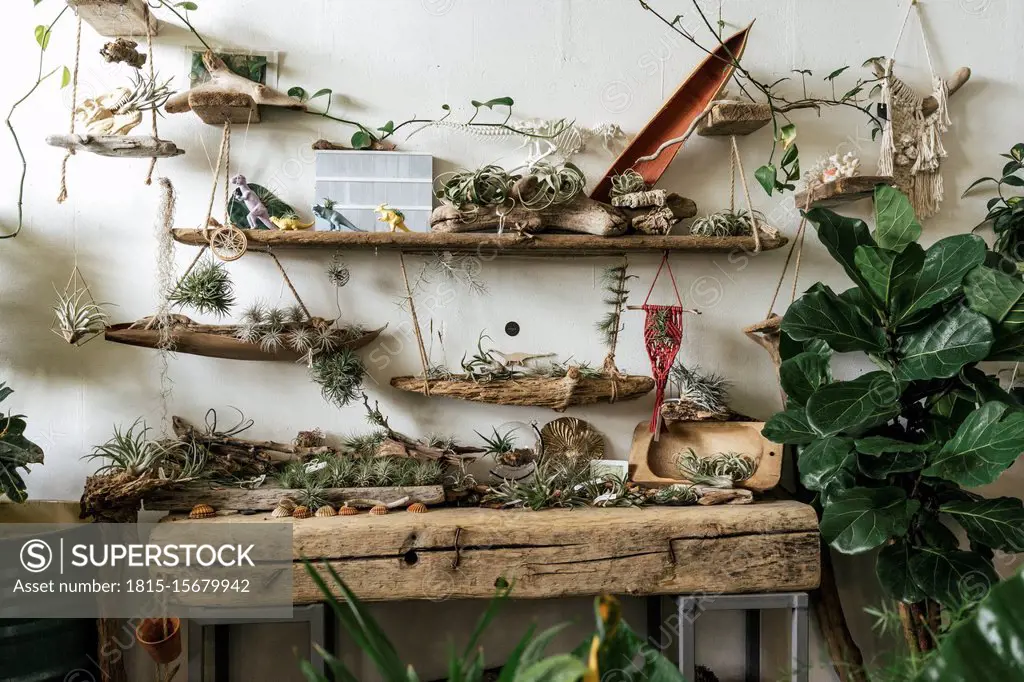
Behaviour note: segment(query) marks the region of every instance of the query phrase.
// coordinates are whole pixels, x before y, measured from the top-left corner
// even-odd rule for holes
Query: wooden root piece
[[[432,231],[446,233],[495,231],[504,224],[504,231],[533,233],[554,230],[608,237],[623,235],[629,229],[629,219],[621,210],[581,195],[569,202],[538,210],[530,210],[518,204],[510,210],[497,207],[477,207],[473,210],[464,210],[448,205],[442,205],[433,211],[430,222]]]
[[[84,151],[107,157],[124,158],[167,158],[183,155],[185,151],[177,147],[173,142],[149,136],[134,136],[114,135],[98,136],[74,134],[72,135],[51,135],[46,138],[47,144],[77,152]]]
[[[233,325],[211,325],[197,324],[183,317],[184,321],[176,321],[171,328],[169,351],[216,358],[249,361],[283,361],[294,362],[303,358],[304,354],[288,348],[266,350],[257,343],[251,343],[237,339],[234,335],[237,327]],[[138,322],[113,325],[106,329],[104,337],[108,341],[139,347],[159,349],[161,341],[161,330],[157,327],[147,328],[147,318]],[[367,331],[343,343],[342,348],[359,349],[371,343],[383,332],[383,328]]]
[[[663,207],[654,209],[644,214],[639,215],[631,220],[631,227],[636,231],[644,234],[657,235],[667,235],[679,219],[675,217],[671,209],[667,207]]]
[[[820,207],[829,207],[860,200],[872,196],[877,185],[894,185],[893,177],[879,176],[856,176],[849,178],[841,178],[833,182],[817,185],[811,190],[806,189],[797,193],[794,199],[796,207],[801,210],[805,209],[809,200],[811,208]]]
[[[207,447],[212,454],[235,460],[238,470],[255,470],[254,473],[263,473],[267,468],[267,464],[275,465],[304,460],[312,456],[331,451],[327,446],[305,447],[271,441],[257,441],[238,438],[219,433],[213,433],[197,428],[182,417],[172,416],[172,431],[179,439],[195,441]]]
[[[100,35],[106,37],[131,36],[145,36],[147,32],[146,22],[149,21],[154,35],[158,34],[159,26],[158,21],[148,10],[146,0],[67,0],[67,4],[73,8],[85,22],[89,24]]]
[[[697,134],[703,136],[725,136],[746,135],[758,130],[771,122],[772,118],[771,107],[767,104],[727,100],[715,102],[710,106],[708,116],[698,125]]]
[[[430,395],[491,404],[545,407],[561,412],[569,407],[637,399],[653,390],[655,385],[653,379],[645,376],[621,375],[614,377],[588,378],[580,377],[578,369],[572,368],[567,376],[562,378],[526,377],[486,382],[477,382],[470,379],[433,379],[428,381]],[[424,378],[411,376],[401,376],[391,379],[391,385],[400,390],[423,394],[424,390]]]
[[[655,207],[665,207],[669,194],[665,189],[654,189],[654,190],[635,192],[618,196],[612,198],[611,202],[612,206],[622,208],[634,208],[632,209]]]
[[[250,80],[231,71],[220,58],[208,50],[203,57],[203,61],[210,75],[210,80],[186,91],[178,93],[169,98],[164,108],[168,113],[181,113],[193,110],[205,123],[218,125],[226,122],[237,123],[260,123],[260,106],[272,106],[303,111],[307,108],[303,102],[267,86]]]
[[[819,540],[817,518],[812,508],[792,501],[706,507],[669,507],[515,511],[472,508],[436,510],[426,515],[396,514],[380,517],[361,516],[357,524],[341,516],[293,526],[294,603],[319,603],[324,597],[306,571],[303,557],[316,564],[327,561],[356,593],[365,601],[469,598],[490,599],[499,577],[513,584],[518,599],[557,598],[608,593],[653,595],[698,593],[723,594],[806,591],[819,585]],[[274,523],[234,514],[201,521],[174,520],[173,524],[219,524],[229,535],[231,523]],[[161,541],[156,530],[152,541]]]
[[[730,488],[717,488],[706,486],[694,486],[698,496],[698,504],[703,506],[728,505],[736,505],[749,504],[753,503],[753,494],[750,490]]]
[[[968,67],[961,67],[955,71],[951,77],[947,79],[946,84],[949,96],[953,95],[969,81],[972,75],[972,70]],[[922,112],[925,117],[929,116],[938,110],[938,103],[934,96],[930,95],[922,99]],[[881,78],[885,76],[885,68],[883,64],[878,62],[873,62],[872,68],[876,77]]]
[[[661,407],[662,418],[667,422],[718,421],[729,421],[738,415],[728,411],[723,413],[709,412],[701,409],[688,400],[665,400]]]
[[[660,221],[668,222],[670,227],[681,220],[693,217],[697,212],[697,207],[694,201],[674,193],[669,193],[666,198],[665,206],[653,209],[647,208],[634,209],[628,208],[621,209],[627,215],[634,230],[638,232],[646,232],[645,227]],[[648,234],[667,234],[664,232],[656,232]]]
[[[96,522],[107,523],[135,523],[142,498],[155,490],[172,485],[170,481],[157,479],[147,474],[139,477],[132,476],[125,472],[114,474],[87,477],[80,503],[80,519],[93,518]]]
[[[145,510],[186,512],[196,504],[205,503],[219,510],[272,511],[278,504],[282,497],[301,492],[282,488],[266,486],[254,489],[214,486],[203,483],[193,483],[181,488],[157,490],[144,498]],[[337,507],[346,504],[350,506],[361,506],[419,503],[430,505],[442,504],[446,499],[442,485],[430,486],[387,487],[373,488],[327,488],[323,493],[327,503]]]

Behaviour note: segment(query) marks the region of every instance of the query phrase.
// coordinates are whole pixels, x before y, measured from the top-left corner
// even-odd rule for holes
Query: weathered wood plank
[[[795,195],[795,204],[798,209],[803,210],[808,206],[809,199],[811,208],[820,207],[829,207],[860,200],[872,196],[876,186],[880,184],[893,185],[893,178],[884,176],[859,176],[850,178],[841,178],[833,182],[817,186],[811,191],[803,190]]]
[[[158,33],[158,23],[154,16],[148,11],[145,0],[67,0],[67,4],[77,11],[80,17],[102,36],[109,37],[127,36],[132,37],[146,36],[146,20],[150,21],[154,34]]]
[[[820,555],[817,517],[811,507],[788,500],[739,506],[553,510],[539,512],[474,509],[443,509],[424,514],[394,513],[379,518],[365,515],[294,521],[293,551],[297,563],[302,556],[329,562],[361,598],[371,601],[491,597],[500,577],[515,582],[513,595],[518,598],[544,598],[591,595],[603,592],[622,594],[738,593],[809,590],[819,585]],[[322,598],[300,562],[295,564],[294,602],[314,603]],[[259,517],[228,516],[184,523],[222,524],[262,522]]]
[[[206,503],[218,510],[245,510],[272,511],[282,497],[300,492],[284,488],[264,487],[250,490],[238,488],[218,487],[201,484],[192,484],[180,489],[166,489],[157,491],[144,498],[145,509],[153,511],[187,511],[197,504]],[[439,486],[419,486],[376,488],[332,488],[324,490],[324,495],[331,504],[337,506],[351,500],[374,500],[387,504],[409,497],[408,503],[419,502],[429,505],[442,504],[445,499],[443,487]]]
[[[185,151],[177,147],[174,142],[160,139],[151,136],[111,135],[96,136],[83,134],[73,134],[71,135],[50,135],[46,139],[47,144],[73,151],[81,151],[93,153],[100,156],[116,158],[167,158],[182,155]]]
[[[275,248],[392,250],[413,253],[428,253],[440,250],[463,254],[469,254],[488,259],[507,253],[511,255],[531,254],[557,256],[589,254],[604,255],[628,252],[692,252],[725,253],[741,251],[754,252],[755,246],[753,237],[704,237],[689,235],[647,235],[633,234],[617,237],[600,237],[589,235],[543,234],[530,237],[512,232],[501,234],[445,233],[418,232],[402,233],[379,232],[365,233],[326,231],[244,230],[250,248],[271,247]],[[174,239],[180,243],[195,246],[205,246],[206,241],[201,230],[184,228],[173,230]],[[762,250],[779,249],[788,242],[787,238],[761,236]]]
[[[698,127],[697,131],[700,136],[721,136],[746,135],[758,130],[771,122],[772,118],[770,105],[759,103],[732,101],[722,101],[713,104],[707,117]]]

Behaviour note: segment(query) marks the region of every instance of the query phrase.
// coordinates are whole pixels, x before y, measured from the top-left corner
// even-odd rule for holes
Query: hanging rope
[[[413,292],[410,286],[404,259],[404,253],[399,251],[400,263],[400,267],[407,293],[407,298],[409,303],[411,318],[420,356],[422,370],[423,372],[423,385],[424,395],[430,396],[430,390],[428,374],[428,368],[429,362],[421,332],[415,307]]]
[[[808,219],[807,215],[811,202],[810,193],[809,193],[803,210],[799,226],[786,257],[782,271],[776,284],[766,317],[766,319],[770,318],[774,313],[775,306],[791,261],[795,251],[797,256],[795,264],[791,303],[795,301],[799,277],[801,258]]]
[[[202,224],[201,228],[208,240],[208,232],[210,220],[212,217],[218,182],[221,170],[224,164],[231,134],[229,122],[225,122],[216,164],[213,175],[213,182],[207,208],[206,217]]]
[[[308,319],[313,319],[308,309],[295,288],[288,275],[276,255],[267,247],[266,252],[273,260],[288,287],[299,305]]]
[[[79,82],[82,24],[81,15],[77,19],[76,41],[74,70],[72,76],[72,98],[69,128],[69,134],[74,135]],[[72,145],[67,151],[62,161],[61,170],[60,189],[57,199],[58,203],[64,203],[68,197],[67,178],[67,168],[69,160],[75,151]]]
[[[755,246],[754,253],[760,253],[762,249],[760,234],[762,227],[752,206],[750,191],[746,178],[739,152],[737,142],[735,136],[731,136],[732,155],[743,187],[746,203],[751,222],[752,229]],[[734,197],[732,201],[734,208]]]
[[[155,74],[153,41],[152,18],[148,3],[145,8],[145,19],[147,44],[149,55],[149,74],[151,82],[155,82],[156,75]],[[151,129],[154,141],[159,139],[157,119],[158,120],[157,109],[151,109],[152,121]],[[145,181],[146,186],[151,185],[157,162],[157,158],[153,157],[150,161],[149,169]]]

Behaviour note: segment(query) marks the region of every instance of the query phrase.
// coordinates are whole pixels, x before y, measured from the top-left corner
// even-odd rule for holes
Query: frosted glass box
[[[433,205],[433,159],[431,154],[392,151],[332,150],[319,150],[315,153],[316,203],[321,205],[325,198],[334,200],[336,209],[358,227],[367,231],[388,231],[388,225],[377,220],[375,210],[378,205],[385,203],[404,212],[406,225],[413,231],[429,232],[429,220]],[[316,230],[329,230],[329,226],[323,219],[316,217]]]

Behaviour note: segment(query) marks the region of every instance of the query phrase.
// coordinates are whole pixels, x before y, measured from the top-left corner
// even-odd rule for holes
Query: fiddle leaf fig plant
[[[28,464],[43,464],[43,452],[40,447],[25,437],[24,433],[27,426],[24,415],[0,414],[0,491],[15,503],[23,503],[27,498],[26,485],[17,469],[28,470]],[[13,393],[13,390],[0,381],[0,403]]]
[[[838,293],[822,283],[815,284],[790,307],[782,322],[780,381],[787,396],[786,409],[767,421],[763,434],[772,441],[797,446],[800,482],[817,496],[822,537],[836,550],[852,555],[879,548],[876,575],[889,596],[908,605],[931,601],[955,612],[977,601],[997,579],[992,564],[992,550],[1024,551],[1024,505],[1016,498],[985,499],[965,488],[991,484],[1024,452],[1024,405],[1017,390],[1004,390],[997,379],[978,367],[984,361],[1024,358],[1024,283],[1014,264],[987,249],[983,239],[970,233],[943,238],[927,249],[917,243],[922,231],[906,196],[888,186],[875,189],[875,226],[819,208],[807,212],[823,244],[856,285]],[[837,380],[831,373],[835,353],[862,353],[876,368],[853,379]],[[950,526],[961,526],[970,544],[962,549]]]

